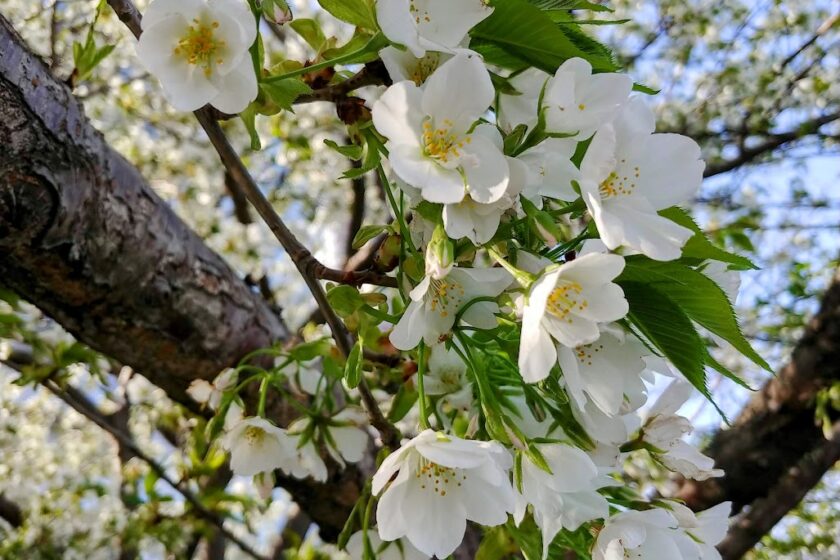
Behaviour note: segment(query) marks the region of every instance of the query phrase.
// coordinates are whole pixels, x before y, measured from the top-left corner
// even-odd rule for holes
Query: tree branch
[[[731,527],[725,539],[717,546],[724,560],[739,560],[751,549],[791,510],[797,506],[813,487],[817,485],[821,479],[840,459],[840,423],[836,423],[832,431],[832,437],[823,441],[812,451],[807,454],[779,480],[773,488],[769,490],[766,496],[753,503],[750,507]]]
[[[752,147],[742,149],[737,157],[707,166],[704,174],[706,178],[725,173],[731,171],[751,162],[787,144],[795,141],[805,136],[818,132],[821,127],[840,119],[840,112],[833,112],[804,122],[794,129],[783,133],[769,135],[764,141]]]
[[[678,496],[697,512],[724,501],[732,500],[735,513],[748,506],[758,508],[771,507],[764,501],[776,493],[776,513],[764,515],[760,509],[756,516],[765,522],[789,505],[788,510],[796,504],[790,496],[792,480],[799,485],[799,491],[806,492],[817,479],[802,473],[814,472],[814,466],[808,466],[807,461],[820,462],[813,459],[801,459],[811,454],[828,460],[836,442],[826,447],[826,440],[815,419],[815,400],[818,392],[840,380],[840,269],[824,295],[819,312],[813,317],[795,348],[790,362],[751,399],[732,426],[717,433],[705,451],[726,474],[723,478],[704,481],[685,481]],[[783,502],[781,495],[789,496]]]

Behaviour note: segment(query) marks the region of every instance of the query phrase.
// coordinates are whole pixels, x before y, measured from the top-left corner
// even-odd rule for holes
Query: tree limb
[[[798,485],[796,492],[805,494],[819,479],[802,473],[814,472],[814,465],[828,461],[836,443],[828,443],[815,418],[815,399],[818,392],[840,380],[840,269],[822,299],[820,310],[810,322],[795,348],[790,362],[751,399],[732,426],[717,433],[705,451],[726,474],[723,478],[704,481],[688,481],[683,484],[679,496],[696,512],[731,499],[735,513],[748,506],[758,509],[757,518],[767,520],[794,507],[792,485]],[[765,515],[760,508],[774,507],[775,513]]]

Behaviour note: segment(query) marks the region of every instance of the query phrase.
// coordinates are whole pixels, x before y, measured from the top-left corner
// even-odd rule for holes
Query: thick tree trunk
[[[48,314],[81,341],[135,369],[177,401],[194,406],[185,393],[192,379],[210,379],[251,351],[284,339],[289,335],[281,321],[261,296],[253,292],[218,255],[208,248],[153,191],[133,166],[110,147],[84,116],[82,105],[65,85],[53,79],[47,66],[26,47],[9,22],[0,15],[0,250],[0,281]],[[307,481],[288,481],[288,489],[328,537],[337,535],[360,492],[360,472],[352,467],[334,475],[325,486]],[[281,402],[271,402],[268,409],[278,421],[288,420],[288,408]]]
[[[253,349],[268,346],[287,335],[281,322],[259,295],[255,295],[217,254],[211,251],[150,188],[138,171],[110,147],[88,123],[80,103],[27,48],[5,20],[0,21],[0,280],[58,321],[79,340],[137,369],[177,400],[184,401],[187,384],[195,378],[210,378]]]
[[[796,496],[804,495],[840,457],[840,448],[835,440],[827,440],[815,417],[815,397],[820,390],[840,381],[840,270],[823,297],[819,312],[810,322],[793,352],[791,361],[749,401],[732,427],[716,434],[706,451],[726,473],[725,477],[702,482],[688,481],[682,487],[680,496],[695,510],[702,510],[724,501],[732,500],[735,513],[750,505],[747,521],[736,524],[728,540],[725,559],[737,558],[759,541],[764,532],[754,530],[758,524],[767,530],[800,501]]]

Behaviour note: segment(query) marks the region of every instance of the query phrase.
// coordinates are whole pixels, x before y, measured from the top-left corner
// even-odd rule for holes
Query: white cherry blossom
[[[579,196],[572,187],[572,181],[580,181],[580,172],[571,160],[575,152],[578,141],[568,138],[548,138],[536,146],[527,150],[515,159],[524,164],[527,171],[527,175],[521,195],[542,208],[542,197],[546,197],[566,201],[573,201]]]
[[[628,313],[628,305],[621,288],[612,282],[624,269],[624,260],[621,256],[608,254],[590,254],[565,264],[548,268],[531,286],[523,312],[521,341],[519,356],[519,367],[523,377],[528,383],[534,383],[546,378],[557,361],[556,342],[572,348],[591,343],[600,337],[598,323],[620,320]]]
[[[161,81],[166,98],[178,110],[193,111],[209,103],[221,111],[234,114],[242,111],[257,97],[258,89],[256,73],[248,50],[256,38],[257,30],[255,18],[244,1],[236,0],[154,0],[143,15],[142,24],[143,32],[137,45],[137,55],[142,64]]]
[[[482,0],[377,0],[376,5],[377,18],[382,31],[389,40],[405,46],[416,57],[423,57],[427,50],[440,51],[449,51],[459,46],[470,30],[477,24],[491,15],[493,10]]]
[[[679,523],[672,513],[664,509],[655,508],[642,511],[629,510],[609,518],[604,528],[597,537],[593,551],[593,560],[695,560],[699,559],[697,545],[693,539],[681,529]]]
[[[450,237],[454,239],[465,237],[477,245],[485,244],[494,236],[500,225],[502,215],[515,205],[517,196],[522,187],[527,181],[529,171],[522,161],[512,158],[506,158],[510,169],[510,179],[507,190],[499,200],[486,204],[479,203],[470,197],[466,197],[459,203],[444,205],[442,216],[445,230]],[[475,131],[479,134],[481,129],[490,128],[494,137],[494,142],[501,152],[502,139],[497,130],[489,125],[480,125]]]
[[[294,469],[296,461],[295,446],[293,439],[282,429],[275,426],[265,419],[258,417],[250,417],[239,422],[221,438],[220,442],[223,448],[231,452],[230,467],[234,474],[244,476],[251,476],[264,472],[270,472],[278,468],[288,472]]]
[[[586,396],[605,414],[612,416],[637,409],[645,403],[647,393],[642,374],[646,367],[643,356],[648,353],[640,341],[617,327],[603,328],[599,339],[592,343],[571,348],[562,345],[558,346],[559,363],[562,371],[561,384],[582,410],[586,405]]]
[[[431,51],[420,57],[416,57],[409,51],[405,51],[389,46],[379,52],[381,58],[393,83],[409,80],[420,86],[430,77],[439,66],[451,58],[452,54]]]
[[[518,525],[523,520],[528,505],[532,505],[535,521],[541,530],[543,539],[543,557],[547,559],[548,547],[561,529],[575,530],[584,523],[609,516],[609,503],[597,491],[603,484],[598,468],[589,456],[582,450],[565,444],[542,444],[537,447],[550,467],[551,474],[540,468],[527,457],[523,457],[521,491],[517,491],[514,519]]]
[[[382,540],[374,530],[368,530],[367,535],[368,541],[373,552],[377,560],[425,560],[429,557],[421,553],[415,548],[405,539],[388,542]],[[346,547],[346,551],[352,560],[364,560],[364,531],[358,531],[349,538]]]
[[[545,87],[543,102],[546,113],[546,129],[551,132],[564,133],[577,133],[577,139],[586,140],[599,128],[613,119],[628,100],[633,84],[632,80],[627,74],[609,73],[592,74],[592,66],[582,58],[571,58],[561,65]]]
[[[217,410],[221,403],[222,398],[225,391],[232,388],[236,385],[238,375],[236,371],[230,368],[224,370],[216,377],[212,383],[200,379],[192,381],[187,390],[187,394],[195,401],[201,404],[205,404],[213,410]]]
[[[698,550],[698,556],[694,557],[700,560],[720,560],[721,556],[715,547],[725,538],[729,525],[729,517],[731,513],[732,502],[724,502],[696,514],[691,510],[679,502],[668,501],[671,512],[678,521],[680,526],[696,543]]]
[[[581,192],[605,245],[612,250],[622,246],[642,253],[653,259],[666,261],[679,258],[682,247],[695,232],[658,215],[658,211],[691,200],[701,184],[705,163],[701,160],[700,148],[692,139],[676,134],[654,134],[654,117],[649,107],[639,98],[633,98],[613,122],[602,127],[594,136],[581,165]]]
[[[669,385],[647,413],[642,428],[643,441],[660,450],[655,456],[669,469],[678,472],[687,478],[699,480],[723,476],[723,470],[714,469],[714,460],[702,454],[699,450],[681,439],[694,430],[690,420],[676,413],[691,395],[693,390],[689,383],[677,379]]]
[[[498,268],[477,268],[455,267],[445,276],[438,279],[428,275],[410,293],[411,301],[390,336],[391,343],[398,349],[407,350],[414,348],[423,340],[430,345],[438,343],[441,336],[447,334],[453,327],[457,313],[466,304],[477,298],[486,297],[495,297],[502,293],[510,283],[511,277],[505,270]],[[491,301],[479,301],[471,304],[461,317],[465,322],[477,328],[490,329],[497,325],[495,314],[499,309],[497,304]]]
[[[467,377],[467,367],[463,360],[454,349],[447,349],[444,344],[436,344],[431,348],[427,372],[424,376],[424,389],[426,394],[432,396],[439,396],[437,407],[442,417],[446,418],[444,407],[448,406],[458,410],[467,410],[471,407],[473,400],[473,389],[472,384]]]
[[[420,189],[422,198],[430,202],[450,204],[459,202],[467,195],[477,202],[487,204],[499,200],[506,192],[510,174],[507,161],[484,127],[472,131],[473,126],[493,102],[495,93],[489,74],[480,58],[475,55],[458,54],[435,71],[422,88],[411,81],[398,82],[389,88],[373,106],[373,121],[378,131],[387,137],[388,159],[395,174],[411,186]]]
[[[510,94],[500,93],[499,98],[499,121],[501,128],[508,133],[520,125],[524,125],[530,130],[534,128],[538,121],[539,107],[539,101],[547,81],[551,78],[550,74],[535,68],[529,68],[512,77],[509,81],[510,85],[516,90],[517,94]]]
[[[463,540],[467,519],[488,527],[503,524],[514,507],[514,493],[507,473],[513,464],[510,453],[497,443],[466,440],[427,429],[386,458],[373,478],[372,492],[380,496],[376,515],[379,534],[383,540],[390,541],[405,537],[421,552],[443,558],[452,553]]]

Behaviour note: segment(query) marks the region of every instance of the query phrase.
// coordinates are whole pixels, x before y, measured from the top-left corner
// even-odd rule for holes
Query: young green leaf
[[[348,387],[352,389],[356,387],[360,384],[362,375],[363,352],[362,339],[360,338],[356,343],[348,356],[344,372],[344,377]]]
[[[691,321],[679,305],[664,293],[652,285],[638,281],[628,281],[620,278],[618,282],[622,288],[630,306],[628,319],[703,395],[710,396],[706,384],[704,365],[704,344]]]
[[[317,0],[322,8],[338,19],[359,27],[370,29],[377,29],[377,24],[376,19],[372,3],[366,0]]]
[[[578,46],[565,30],[561,30],[546,13],[525,0],[494,0],[492,4],[494,8],[494,13],[471,31],[471,36],[479,41],[471,42],[471,47],[483,55],[488,63],[509,67],[519,59],[552,74],[566,60],[573,57],[581,57],[587,59],[596,70],[614,70],[615,66],[610,58],[594,52],[588,52]],[[513,55],[512,60],[506,55]],[[515,64],[519,69],[522,64]]]
[[[677,207],[672,207],[659,212],[660,215],[682,226],[695,231],[695,235],[691,237],[683,248],[683,257],[704,260],[715,260],[728,263],[741,270],[754,269],[759,268],[745,257],[728,252],[714,245],[705,235],[690,215],[684,209]]]

